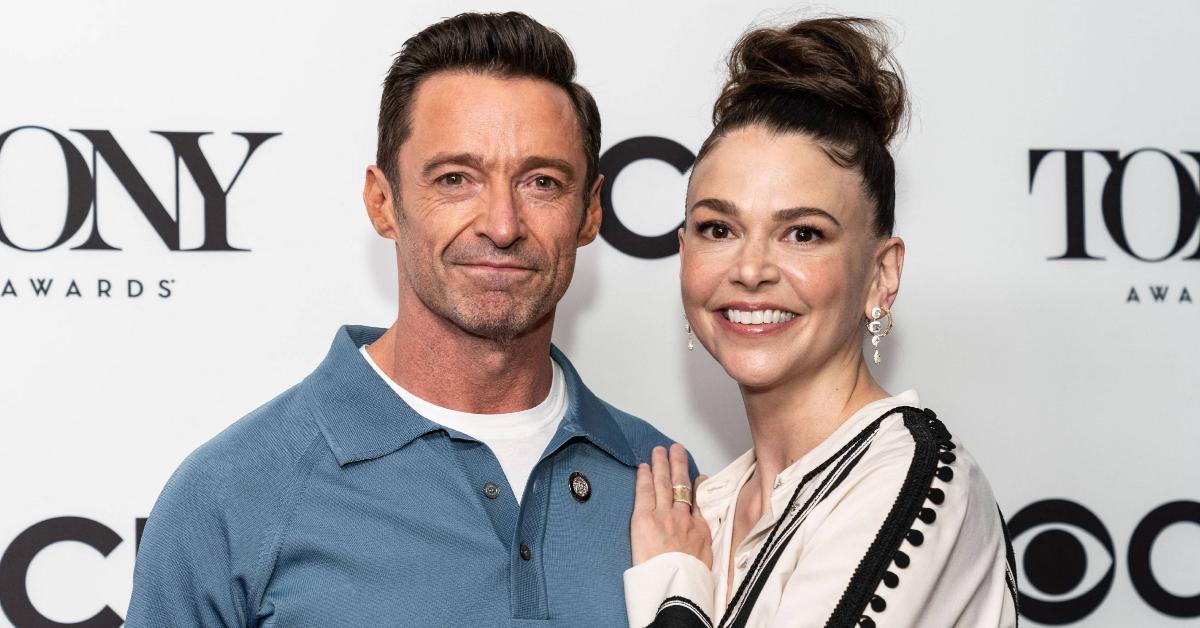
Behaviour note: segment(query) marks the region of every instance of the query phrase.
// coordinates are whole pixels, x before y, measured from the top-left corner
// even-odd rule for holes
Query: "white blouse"
[[[838,626],[1005,627],[1017,625],[1016,588],[1011,546],[994,496],[976,461],[951,435],[931,411],[920,410],[918,395],[912,390],[864,406],[824,441],[777,476],[768,510],[736,548],[730,548],[737,495],[756,469],[753,449],[702,484],[695,499],[713,534],[714,565],[711,570],[697,558],[678,552],[659,555],[625,572],[624,583],[630,626],[679,627]],[[734,561],[734,580],[728,582],[729,560]]]

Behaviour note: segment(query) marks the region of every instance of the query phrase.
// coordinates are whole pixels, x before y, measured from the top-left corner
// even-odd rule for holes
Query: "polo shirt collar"
[[[587,388],[571,363],[559,349],[551,345],[551,357],[561,366],[567,386],[569,404],[565,415],[547,450],[554,451],[573,437],[580,437],[590,442],[627,466],[636,467],[639,460],[608,407]]]
[[[359,348],[374,342],[386,331],[380,328],[346,325],[338,330],[328,353],[317,369],[304,380],[302,388],[313,414],[339,465],[377,458],[395,452],[423,435],[440,430],[456,437],[470,438],[446,428],[420,415],[404,402],[364,359]],[[566,413],[547,450],[554,451],[573,438],[583,438],[628,466],[636,466],[637,458],[609,410],[583,383],[573,366],[557,348],[551,346],[551,356],[562,369],[567,387],[569,403]]]

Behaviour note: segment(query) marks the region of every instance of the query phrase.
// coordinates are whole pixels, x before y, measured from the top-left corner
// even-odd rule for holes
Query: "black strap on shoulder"
[[[919,514],[924,514],[923,520],[934,521],[937,515],[925,505],[927,499],[935,506],[944,500],[944,492],[931,486],[935,479],[950,481],[954,475],[949,466],[939,467],[939,461],[953,462],[954,456],[948,452],[954,448],[950,434],[932,411],[901,406],[905,425],[915,442],[912,459],[904,481],[893,505],[875,538],[854,573],[838,604],[826,623],[827,628],[848,628],[856,625],[873,626],[876,622],[864,615],[869,604],[873,612],[883,614],[886,610],[886,600],[875,592],[882,581],[891,588],[900,578],[888,568],[894,564],[899,570],[907,567],[911,558],[900,548],[906,540],[913,546],[921,545],[923,539],[921,532],[911,529]]]

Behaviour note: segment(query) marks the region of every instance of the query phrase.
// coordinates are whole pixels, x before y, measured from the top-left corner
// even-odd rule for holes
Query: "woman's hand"
[[[698,508],[682,501],[673,501],[673,486],[682,485],[691,488],[693,503],[704,476],[698,477],[693,488],[688,476],[688,462],[686,450],[680,444],[673,444],[669,453],[662,447],[656,447],[652,453],[652,465],[641,464],[637,471],[635,502],[630,526],[633,565],[638,565],[660,554],[671,552],[683,552],[696,557],[711,568],[712,560],[710,531]]]

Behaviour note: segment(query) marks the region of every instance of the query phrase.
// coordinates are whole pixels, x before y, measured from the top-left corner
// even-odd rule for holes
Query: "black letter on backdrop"
[[[1200,165],[1200,152],[1183,151],[1183,153],[1191,157]],[[1200,260],[1200,247],[1199,245],[1194,253],[1185,259],[1192,260]],[[1197,190],[1200,191],[1200,182],[1198,182]]]
[[[67,241],[81,228],[89,213],[93,199],[91,177],[86,161],[73,144],[63,136],[50,129],[36,126],[22,126],[11,129],[0,135],[0,150],[4,143],[13,133],[26,129],[35,129],[47,132],[55,138],[63,154],[67,177],[67,209],[64,227],[58,239],[49,245],[42,248],[26,248],[13,243],[0,225],[0,242],[19,250],[32,252],[45,251],[56,247]]]
[[[58,542],[75,541],[83,543],[95,549],[106,558],[122,541],[121,537],[108,527],[90,519],[75,517],[58,517],[39,522],[18,535],[0,559],[0,607],[12,623],[23,628],[59,628],[65,626],[77,626],[87,628],[115,628],[123,624],[123,619],[107,605],[90,618],[77,623],[67,624],[51,620],[40,613],[30,600],[26,586],[27,572],[34,558],[44,549]]]
[[[183,161],[204,198],[205,226],[205,239],[201,246],[187,250],[200,251],[246,251],[229,245],[227,234],[227,197],[252,155],[264,142],[281,133],[259,133],[241,132],[233,133],[246,139],[248,146],[246,155],[227,186],[222,187],[199,146],[199,137],[212,133],[205,132],[185,132],[153,131],[169,140],[175,153],[176,193],[176,211],[178,216],[179,206],[179,161]]]
[[[668,257],[677,254],[679,249],[676,231],[683,223],[658,236],[643,236],[630,230],[622,224],[612,204],[612,190],[618,175],[628,165],[642,159],[656,159],[670,164],[683,175],[693,165],[695,158],[689,149],[670,139],[652,136],[643,136],[625,140],[609,148],[600,159],[599,171],[605,177],[601,191],[601,200],[603,215],[600,233],[603,238],[617,249],[629,255],[644,259],[655,259]]]
[[[1138,593],[1150,606],[1167,615],[1184,618],[1200,617],[1200,593],[1189,597],[1181,597],[1167,591],[1158,582],[1151,569],[1151,553],[1156,539],[1163,530],[1176,523],[1192,523],[1200,525],[1200,503],[1189,501],[1178,501],[1165,504],[1148,513],[1137,526],[1130,540],[1127,558],[1127,562],[1131,580]]]
[[[99,166],[99,158],[103,158],[123,187],[169,250],[175,251],[179,250],[178,216],[173,218],[109,131],[72,129],[86,137],[93,144],[91,177],[94,197]],[[72,250],[119,250],[104,241],[98,230],[99,216],[97,201],[92,233],[86,241]]]
[[[1086,250],[1084,181],[1084,153],[1093,152],[1104,156],[1112,166],[1118,161],[1118,153],[1114,150],[1035,149],[1029,151],[1029,162],[1030,192],[1032,192],[1035,176],[1044,157],[1052,153],[1059,152],[1064,153],[1065,169],[1066,231],[1067,243],[1067,251],[1059,257],[1047,258],[1052,260],[1067,259],[1090,259],[1103,260],[1104,258],[1089,255]]]
[[[1181,162],[1166,152],[1155,148],[1143,148],[1132,152],[1117,161],[1110,160],[1112,170],[1104,186],[1101,199],[1102,211],[1106,226],[1114,242],[1125,252],[1138,260],[1152,262],[1162,261],[1178,253],[1190,240],[1200,220],[1200,197],[1190,174]],[[1124,228],[1122,210],[1122,189],[1127,165],[1132,158],[1146,151],[1159,153],[1168,159],[1173,167],[1177,179],[1180,219],[1176,242],[1170,252],[1158,258],[1145,258],[1134,252],[1128,242]]]

